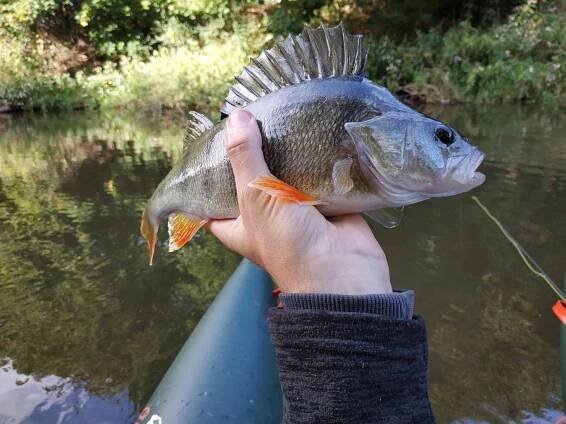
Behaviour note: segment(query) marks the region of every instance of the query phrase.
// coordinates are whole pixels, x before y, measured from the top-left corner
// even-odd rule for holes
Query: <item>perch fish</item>
[[[385,88],[365,78],[367,50],[362,43],[362,36],[347,33],[341,23],[336,27],[305,28],[299,36],[289,36],[263,52],[244,69],[230,89],[221,111],[226,116],[239,107],[246,109],[257,118],[263,140],[262,150],[273,177],[260,177],[249,185],[272,195],[289,201],[314,205],[326,216],[363,212],[387,227],[398,225],[398,208],[431,198],[455,195],[472,189],[483,183],[485,176],[476,171],[485,156],[456,130],[403,104]],[[226,151],[226,120],[215,123],[201,113],[189,112],[182,157],[158,186],[148,203],[142,218],[141,231],[149,246],[151,265],[160,222],[168,217],[169,250],[174,251],[185,245],[208,220],[238,217],[239,213],[234,177]]]

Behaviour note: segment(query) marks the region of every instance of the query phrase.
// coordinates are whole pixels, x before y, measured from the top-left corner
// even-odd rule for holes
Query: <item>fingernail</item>
[[[228,118],[228,126],[233,127],[238,127],[248,123],[252,120],[253,117],[251,113],[246,110],[242,109],[236,109]]]

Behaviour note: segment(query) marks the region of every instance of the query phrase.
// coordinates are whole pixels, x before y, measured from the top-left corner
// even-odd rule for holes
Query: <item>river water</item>
[[[140,214],[149,195],[180,154],[184,122],[179,118],[135,116],[114,112],[0,118],[0,423],[129,423],[145,402],[204,311],[240,260],[221,246],[212,236],[202,233],[183,251],[167,255],[163,233],[154,268],[148,268],[146,247],[138,232]],[[416,310],[427,320],[430,349],[430,394],[439,423],[555,422],[562,414],[560,375],[559,322],[550,311],[556,297],[544,283],[531,274],[508,242],[468,195],[429,201],[406,208],[402,225],[395,230],[374,229],[388,256],[394,287],[416,289]],[[455,126],[482,148],[488,157],[481,168],[487,175],[487,182],[474,192],[557,282],[565,281],[566,264],[566,114],[530,108],[461,106],[429,109],[425,111]]]

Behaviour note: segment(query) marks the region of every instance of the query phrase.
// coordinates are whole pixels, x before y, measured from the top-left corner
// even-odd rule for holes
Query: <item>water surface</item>
[[[145,246],[138,233],[139,218],[146,199],[180,153],[184,122],[180,118],[129,116],[118,112],[0,118],[0,357],[0,423],[128,423],[150,395],[191,330],[239,261],[208,234],[200,233],[190,246],[175,254],[166,254],[164,234],[154,267],[148,268]],[[561,414],[559,324],[549,311],[556,297],[541,281],[529,273],[517,254],[468,195],[435,200],[406,208],[404,222],[397,230],[374,229],[389,258],[394,286],[417,290],[417,310],[427,321],[430,346],[430,394],[439,423],[554,422]],[[426,110],[457,127],[484,150],[488,158],[482,167],[488,182],[474,193],[491,209],[551,276],[560,281],[566,272],[566,146],[564,114],[515,107],[497,108],[452,107]]]

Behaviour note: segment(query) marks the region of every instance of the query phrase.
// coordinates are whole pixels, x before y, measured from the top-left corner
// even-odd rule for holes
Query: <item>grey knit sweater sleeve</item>
[[[359,295],[342,295],[323,293],[281,293],[280,299],[286,309],[301,310],[322,310],[340,312],[354,312],[378,314],[390,318],[409,320],[413,318],[414,302],[414,293],[411,289],[404,291],[394,291],[393,293],[381,294]]]
[[[405,292],[395,299],[379,299],[380,295],[343,297],[334,295],[314,295],[282,296],[284,307],[270,309],[269,320],[272,337],[276,352],[284,406],[283,424],[322,423],[326,424],[405,423],[419,423],[426,424],[435,422],[428,397],[427,386],[427,341],[424,321],[418,317],[407,317],[405,306],[409,307],[412,315],[412,293]]]

